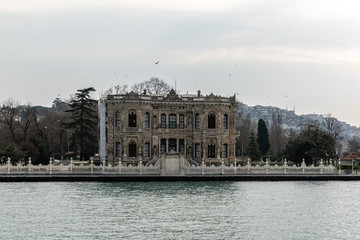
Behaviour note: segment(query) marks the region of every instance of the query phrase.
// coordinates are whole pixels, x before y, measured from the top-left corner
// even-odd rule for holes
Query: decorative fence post
[[[49,163],[49,174],[52,174],[52,159],[50,156]]]
[[[10,174],[11,160],[11,159],[9,156],[7,159],[7,173]]]
[[[140,161],[139,162],[139,172],[141,176],[142,173],[142,157],[139,157]]]
[[[118,162],[119,168],[119,174],[121,174],[122,169],[122,165],[121,156],[119,159],[119,164]]]
[[[320,173],[323,174],[323,159],[321,159],[320,162]]]
[[[302,165],[302,173],[305,174],[305,169],[306,165],[305,160],[304,158],[302,161],[301,167]]]
[[[28,166],[28,170],[30,174],[32,171],[32,166],[31,157],[29,157]]]
[[[247,165],[248,175],[250,172],[250,165],[251,167],[250,162],[250,158],[248,158],[247,161]]]
[[[204,175],[204,170],[205,172],[204,166],[205,168],[204,158],[202,158],[202,175]]]
[[[70,171],[72,174],[73,170],[73,159],[71,156],[70,161]]]
[[[93,174],[94,162],[93,157],[90,157],[90,166],[91,174]]]
[[[341,159],[338,159],[339,167],[339,172],[337,173],[341,174]]]
[[[267,157],[266,159],[265,167],[266,169],[266,174],[268,174],[269,166],[269,162]]]
[[[285,157],[284,164],[284,174],[287,174],[287,160]]]
[[[221,173],[223,176],[224,172],[224,160],[222,157],[221,162]]]
[[[237,160],[235,157],[234,162],[234,173],[237,174]]]

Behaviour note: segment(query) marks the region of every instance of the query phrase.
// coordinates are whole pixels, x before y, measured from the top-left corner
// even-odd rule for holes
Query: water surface
[[[0,239],[200,239],[360,239],[360,182],[330,182],[173,182],[127,183],[67,182],[29,183],[0,183],[0,202],[1,206],[0,223]]]

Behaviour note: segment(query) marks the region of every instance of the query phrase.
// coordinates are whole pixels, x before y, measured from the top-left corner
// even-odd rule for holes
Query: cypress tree
[[[258,122],[258,123],[257,141],[261,155],[266,155],[270,148],[269,138],[268,129],[267,129],[265,121],[263,119],[259,119]]]
[[[90,88],[79,89],[75,95],[75,97],[71,100],[69,105],[70,109],[65,111],[71,114],[70,121],[64,125],[67,129],[72,129],[75,142],[74,150],[80,152],[80,160],[86,159],[90,156],[95,153],[97,144],[97,116],[96,111],[97,101],[90,97],[91,92],[96,90],[92,87],[88,87]]]

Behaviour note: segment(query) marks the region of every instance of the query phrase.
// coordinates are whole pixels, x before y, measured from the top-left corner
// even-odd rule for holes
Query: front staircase
[[[182,160],[180,155],[176,153],[168,153],[162,158],[161,159],[160,167],[161,171],[160,174],[164,176],[177,176],[184,175],[184,164],[182,164]]]
[[[160,155],[160,157],[150,160],[146,165],[148,168],[150,165],[155,166],[160,168],[160,175],[163,176],[184,176],[186,168],[190,167],[190,163],[195,166],[199,166],[197,162],[191,159],[188,161],[185,157],[184,155],[174,152],[170,151],[169,153],[165,153]]]

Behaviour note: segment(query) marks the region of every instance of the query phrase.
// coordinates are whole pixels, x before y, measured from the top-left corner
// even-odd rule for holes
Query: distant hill
[[[242,110],[245,115],[249,114],[253,120],[263,119],[267,121],[271,124],[273,114],[282,113],[283,126],[286,130],[291,128],[296,131],[300,131],[300,126],[306,123],[310,120],[317,120],[320,122],[324,122],[324,116],[320,114],[308,114],[298,115],[293,111],[271,106],[263,106],[259,105],[253,106],[249,106],[243,103],[242,104]],[[343,128],[343,132],[342,136],[344,137],[343,141],[347,141],[351,139],[351,137],[355,136],[360,138],[360,129],[345,122],[341,121],[340,122]],[[55,110],[59,110],[64,109],[64,102],[59,101],[54,103],[52,107],[35,106],[39,113],[44,109]]]
[[[249,106],[243,103],[242,110],[244,115],[249,114],[253,120],[263,119],[268,121],[271,125],[272,119],[273,114],[281,113],[283,122],[283,126],[286,130],[291,128],[296,131],[300,131],[300,126],[306,123],[310,120],[317,120],[320,122],[324,122],[324,116],[320,114],[308,114],[298,115],[293,111],[289,110],[281,109],[277,107],[256,105],[257,106]],[[343,141],[348,141],[352,136],[360,137],[360,128],[351,125],[345,122],[339,120],[343,128],[343,132],[342,136],[344,137]]]

